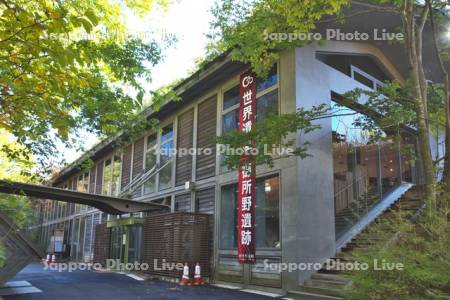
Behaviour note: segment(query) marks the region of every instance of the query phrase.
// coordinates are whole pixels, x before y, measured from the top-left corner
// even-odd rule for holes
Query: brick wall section
[[[198,105],[198,114],[197,137],[197,148],[212,148],[212,154],[208,155],[202,154],[197,156],[196,167],[196,180],[207,178],[215,175],[216,153],[216,124],[217,98],[216,95],[208,99]]]
[[[134,145],[133,162],[133,170],[132,174],[133,179],[142,174],[143,170],[144,147],[144,144],[145,138],[140,138],[142,139],[137,140]],[[141,194],[141,189],[139,188],[133,193],[133,197],[139,197]]]
[[[97,164],[97,172],[96,179],[97,177],[95,192],[96,194],[100,194],[102,193],[102,189],[103,171],[103,161],[101,161],[101,162]]]
[[[132,150],[132,145],[130,145],[124,149],[123,156],[122,165],[121,184],[121,189],[122,189],[127,185],[130,183],[131,168]]]
[[[106,259],[110,259],[110,249],[111,235],[111,231],[109,227],[108,229],[106,224],[99,224],[95,226],[95,232],[94,253],[94,257],[93,259],[94,263],[99,263],[105,266],[106,264]]]
[[[177,146],[178,150],[179,149],[189,150],[193,145],[193,133],[194,117],[194,113],[193,108],[179,116],[178,121]],[[183,153],[185,155],[181,155],[178,153],[176,161],[176,185],[183,185],[186,181],[190,181],[192,178],[192,155]]]

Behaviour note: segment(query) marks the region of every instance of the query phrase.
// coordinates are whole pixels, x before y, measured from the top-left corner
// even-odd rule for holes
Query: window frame
[[[278,183],[279,187],[278,192],[278,201],[279,207],[278,206],[279,227],[278,225],[280,248],[270,247],[255,247],[256,252],[262,251],[267,252],[281,252],[283,248],[283,244],[282,229],[283,226],[282,221],[282,177],[281,170],[277,170],[265,173],[257,176],[256,181],[268,178],[274,177],[278,177]],[[222,207],[222,201],[224,200],[222,196],[222,189],[225,187],[239,184],[234,180],[229,182],[223,183],[218,186],[219,190],[218,192],[219,196],[218,211],[219,218],[218,223],[218,250],[222,252],[225,251],[232,251],[237,252],[237,248],[227,248],[223,247],[221,239],[222,227],[222,220],[223,216]],[[234,213],[238,214],[237,213],[237,207]],[[255,212],[256,215],[256,209]],[[255,230],[256,233],[256,227]]]
[[[103,168],[102,173],[102,182],[101,195],[112,196],[117,196],[120,194],[121,190],[122,171],[123,163],[123,151],[119,150],[113,153],[112,153],[105,158],[102,163]],[[119,172],[117,180],[117,194],[113,193],[113,187],[114,171],[114,167],[115,159],[114,159],[116,156],[120,158],[119,163]],[[105,177],[106,163],[109,159],[110,161],[110,166],[111,170],[109,178],[108,187],[108,189],[106,193],[104,193],[105,189]]]
[[[223,109],[225,93],[239,85],[239,78],[237,81],[233,81],[233,84],[228,84],[222,87],[220,93],[220,103],[219,119],[217,124],[220,125],[218,129],[218,135],[224,134],[223,125],[224,115],[232,111],[239,109],[240,104],[239,102],[236,104],[227,108],[228,109]],[[281,105],[279,87],[280,89],[280,64],[276,62],[276,70],[278,78],[276,84],[256,93],[256,102],[262,97],[276,90],[277,90],[277,114],[280,115],[281,113]],[[232,171],[225,166],[222,166],[222,157],[224,156],[219,156],[218,160],[215,161],[218,166],[218,174],[223,174]]]
[[[156,137],[155,141],[156,143],[152,146],[156,152],[155,154],[156,158],[155,165],[160,169],[161,158],[161,150],[163,146],[171,142],[173,143],[172,151],[175,146],[175,122],[176,121],[172,120],[163,126],[161,126],[161,130],[147,134],[144,139],[144,147],[143,164],[143,168],[146,172],[150,170],[147,166],[147,154],[149,151],[148,145],[149,145],[148,141],[150,137]],[[174,174],[173,167],[171,167],[171,176],[170,185],[162,190],[160,187],[160,170],[152,177],[155,179],[155,190],[150,192],[145,192],[145,184],[148,180],[142,184],[141,189],[141,195],[146,196],[160,192],[168,189],[173,188],[173,182]],[[168,139],[162,142],[163,129],[168,127],[171,126],[172,130],[172,136]],[[174,163],[173,157],[171,157],[172,161],[170,165]]]

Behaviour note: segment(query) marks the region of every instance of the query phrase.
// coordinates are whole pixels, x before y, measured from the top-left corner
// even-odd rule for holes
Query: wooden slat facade
[[[184,153],[193,147],[193,137],[194,115],[194,110],[192,109],[179,116],[178,121],[177,146],[176,173],[176,185],[183,185],[187,181],[191,181],[192,177],[192,155],[188,153]],[[181,148],[183,151],[179,152]]]
[[[132,150],[132,145],[129,145],[124,149],[123,153],[122,164],[121,185],[121,189],[123,188],[130,183],[131,170]]]
[[[208,148],[212,149],[212,153],[210,155],[206,155],[203,153],[197,155],[196,168],[196,180],[204,179],[215,175],[216,159],[216,133],[217,111],[217,97],[216,95],[204,101],[198,105],[198,114],[197,137],[197,149],[203,149]]]
[[[190,212],[191,210],[191,194],[189,193],[185,193],[187,194],[183,194],[175,196],[175,211],[180,212]]]
[[[97,194],[101,194],[102,193],[102,189],[103,171],[103,161],[97,164],[97,176],[95,193]]]
[[[132,172],[132,177],[133,179],[139,176],[143,173],[143,169],[144,151],[145,138],[143,137],[135,142],[134,147],[133,157]],[[134,191],[133,196],[133,197],[137,197],[141,196],[142,192],[143,191],[139,188]]]
[[[214,214],[215,208],[215,188],[213,187],[211,188],[204,189],[196,192],[196,212],[206,214]]]
[[[95,183],[96,173],[96,169],[95,165],[90,169],[89,180],[89,193],[95,193]]]

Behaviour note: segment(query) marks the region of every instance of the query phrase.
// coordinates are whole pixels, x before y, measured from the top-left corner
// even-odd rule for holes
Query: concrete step
[[[315,279],[309,279],[304,282],[304,286],[309,287],[315,287],[329,289],[343,289],[351,282],[335,281],[331,280]]]
[[[286,297],[289,298],[300,300],[340,300],[345,299],[341,297],[322,295],[320,294],[310,293],[302,291],[289,291]]]
[[[344,289],[340,288],[330,288],[306,286],[300,286],[299,289],[301,291],[314,294],[327,296],[340,297],[344,297],[345,292]]]
[[[315,273],[311,276],[312,279],[323,280],[338,282],[345,284],[347,284],[351,282],[351,280],[341,275],[333,274]]]

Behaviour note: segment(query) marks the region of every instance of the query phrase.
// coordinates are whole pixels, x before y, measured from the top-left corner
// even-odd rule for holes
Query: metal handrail
[[[334,195],[335,200],[336,199],[342,194],[353,188],[353,187],[361,182],[364,182],[364,190],[363,194],[366,195],[368,190],[367,185],[367,176],[365,175],[360,177],[355,181],[354,181],[336,193]],[[361,195],[360,193],[360,189],[358,188],[357,190],[356,197],[353,198],[352,201],[348,201],[348,198],[347,201],[347,207],[351,205],[351,204],[355,202],[359,205],[359,201],[355,201],[355,199],[359,199]],[[367,196],[366,197],[366,201],[367,200]]]
[[[120,193],[121,198],[122,197],[131,194],[145,182],[157,174],[165,167],[175,159],[171,158],[165,163],[161,166],[158,165],[160,164],[155,164],[155,166],[149,170],[144,173],[141,172],[135,179],[130,181],[130,183],[125,186]]]

